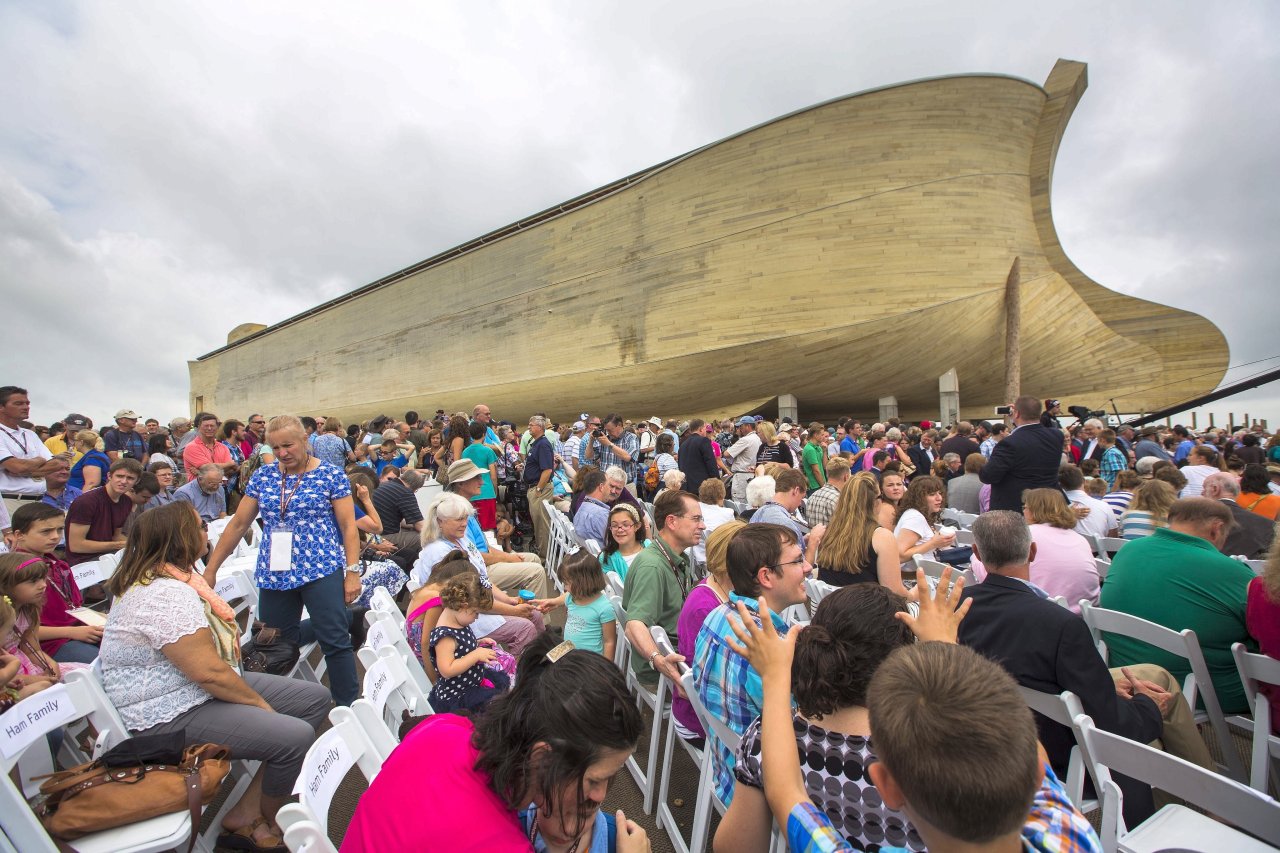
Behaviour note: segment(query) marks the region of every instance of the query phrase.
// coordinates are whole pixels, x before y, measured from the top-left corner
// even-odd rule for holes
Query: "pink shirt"
[[[211,453],[199,438],[191,440],[183,452],[183,465],[189,481],[195,479],[197,470],[200,466],[211,463],[224,464],[232,462],[231,454],[227,447],[220,442],[216,442]]]
[[[342,853],[383,853],[400,850],[427,853],[434,851],[480,850],[501,853],[530,851],[531,845],[514,812],[490,789],[488,777],[473,769],[479,754],[471,744],[473,725],[470,720],[453,714],[436,714],[415,727],[383,765],[380,773],[360,800],[341,846]]]
[[[1280,659],[1280,604],[1270,599],[1266,592],[1263,577],[1256,577],[1250,583],[1247,594],[1246,624],[1249,634],[1257,640],[1261,653],[1273,658]],[[1264,684],[1259,685],[1261,691],[1268,697],[1270,703],[1272,734],[1280,734],[1280,686]]]
[[[1037,553],[1030,566],[1030,581],[1052,597],[1063,596],[1072,612],[1079,613],[1079,601],[1087,598],[1092,604],[1098,601],[1100,586],[1093,552],[1086,540],[1073,530],[1065,530],[1044,524],[1033,524],[1029,527]],[[985,580],[987,573],[979,560],[974,557],[969,565],[979,583]]]

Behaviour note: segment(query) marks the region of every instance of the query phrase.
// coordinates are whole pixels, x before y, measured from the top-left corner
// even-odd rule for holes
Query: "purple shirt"
[[[695,586],[690,592],[680,613],[677,624],[677,651],[689,661],[693,659],[696,638],[707,615],[722,603],[714,591],[704,581]],[[673,700],[673,712],[678,722],[688,730],[705,737],[703,729],[689,700],[677,694]]]

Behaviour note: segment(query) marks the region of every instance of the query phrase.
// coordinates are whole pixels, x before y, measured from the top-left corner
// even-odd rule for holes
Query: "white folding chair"
[[[1261,560],[1249,559],[1244,561],[1254,572],[1255,574],[1260,576],[1263,573],[1267,560]]]
[[[964,545],[971,546],[975,543],[975,535],[971,529],[959,529],[956,534],[954,543],[958,546]]]
[[[1199,853],[1274,851],[1280,843],[1280,803],[1248,787],[1156,749],[1097,728],[1089,716],[1081,714],[1075,720],[1094,768],[1094,777],[1100,781],[1103,802],[1100,838],[1107,853],[1154,853],[1158,851],[1195,851]],[[1229,826],[1182,805],[1166,805],[1136,828],[1127,828],[1123,816],[1123,793],[1111,777],[1112,771],[1137,779],[1204,809],[1234,826]]]
[[[243,626],[246,642],[249,633],[247,629],[252,628],[253,614],[258,602],[258,593],[252,573],[248,571],[233,571],[221,570],[212,590],[230,605],[235,612],[238,622],[241,616],[248,616]]]
[[[961,514],[960,510],[952,507],[946,507],[941,510],[939,517],[941,521],[955,523],[959,526],[959,521]]]
[[[680,736],[676,730],[676,720],[673,713],[668,719],[656,805],[656,821],[668,834],[671,843],[679,853],[690,853],[691,847],[685,844],[677,821],[669,805],[670,781],[676,741],[680,744],[699,769],[699,790],[701,790],[702,774],[710,774],[709,755]],[[650,631],[662,655],[669,655],[675,652],[665,631],[660,627],[654,627]],[[687,665],[681,662],[678,666],[682,675],[682,685],[691,690],[691,674]],[[689,676],[689,683],[685,685],[685,675]]]
[[[627,759],[626,767],[642,794],[644,812],[651,815],[657,790],[657,762],[660,750],[660,742],[663,720],[670,713],[668,697],[670,688],[666,679],[660,677],[655,691],[651,691],[640,680],[630,666],[632,651],[629,641],[625,641],[626,612],[619,597],[609,597],[619,626],[617,647],[626,646],[626,652],[621,663],[628,687],[635,695],[638,708],[648,707],[653,715],[646,766],[643,770],[633,754]]]
[[[411,676],[401,656],[393,646],[384,646],[376,651],[367,645],[358,650],[358,657],[365,670],[361,696],[353,703],[352,708],[374,746],[385,760],[399,743],[398,733],[403,714],[407,712],[410,716],[420,716],[434,713],[426,696]]]
[[[588,552],[597,557],[602,553],[602,546],[600,542],[592,537],[585,540],[585,547]]]
[[[961,512],[956,512],[956,520],[961,528],[966,529],[970,528],[979,516],[976,514]]]
[[[293,853],[338,853],[327,835],[317,824],[310,821],[298,821],[290,826],[284,833],[283,839],[286,848]]]
[[[817,607],[825,597],[840,588],[836,586],[813,578],[805,578],[804,583],[811,611],[816,611]]]
[[[736,754],[741,737],[723,721],[709,713],[697,692],[692,671],[681,677],[682,684],[706,735],[705,758],[705,767],[700,769],[699,786],[696,798],[690,849],[694,851],[702,851],[706,843],[710,824],[710,807],[714,806],[722,816],[727,810],[727,804],[716,794],[714,745],[717,740],[732,753]]]
[[[405,625],[405,616],[388,590],[383,587],[376,587],[370,598],[370,610],[389,616],[396,624],[399,629],[403,632]]]
[[[0,829],[10,845],[23,853],[56,853],[61,847],[50,836],[32,810],[22,789],[14,784],[11,774],[18,767],[19,784],[24,788],[35,787],[26,770],[33,762],[24,759],[43,751],[46,758],[37,764],[49,765],[47,734],[66,725],[86,719],[99,734],[99,747],[107,748],[127,739],[128,733],[123,728],[117,729],[106,709],[92,694],[92,675],[69,672],[66,682],[52,686],[17,703],[0,718]],[[148,853],[184,847],[193,830],[190,814],[184,810],[125,826],[89,834],[75,841],[73,847],[82,853]],[[201,850],[212,850],[197,837],[196,844]]]
[[[1184,697],[1195,716],[1196,723],[1209,721],[1227,764],[1218,766],[1231,778],[1242,782],[1247,778],[1243,761],[1233,741],[1220,705],[1195,632],[1191,629],[1176,631],[1132,615],[1091,605],[1085,600],[1081,600],[1081,614],[1104,661],[1110,661],[1103,633],[1118,634],[1138,640],[1173,655],[1188,659],[1192,671],[1184,679],[1182,688]],[[1203,701],[1206,711],[1196,711],[1197,695]]]
[[[1111,562],[1109,559],[1101,557],[1095,557],[1095,565],[1100,583],[1105,581],[1110,568]]]
[[[114,566],[105,564],[100,560],[93,560],[80,563],[72,567],[73,578],[77,586],[82,592],[92,586],[105,582],[111,576]]]
[[[963,577],[967,586],[972,586],[977,582],[972,569],[960,569],[939,561],[928,559],[920,555],[914,555],[913,560],[917,568],[923,570],[926,576],[934,587],[939,580],[940,582],[943,571],[948,568],[952,568],[952,583],[959,577]]]
[[[620,598],[623,594],[624,590],[624,583],[618,573],[612,570],[605,573],[606,583],[606,587],[608,591]]]
[[[1129,540],[1117,537],[1100,537],[1098,541],[1099,556],[1109,560],[1113,558]]]
[[[1067,690],[1055,695],[1019,685],[1019,690],[1029,708],[1049,719],[1072,730],[1077,742],[1070,752],[1066,778],[1064,782],[1067,792],[1073,803],[1085,815],[1099,808],[1098,799],[1084,799],[1084,785],[1086,774],[1092,777],[1092,766],[1075,723],[1076,718],[1084,713],[1081,704],[1073,692]],[[1101,791],[1101,785],[1094,779],[1095,791]]]
[[[409,674],[423,694],[429,694],[433,686],[421,662],[410,646],[404,630],[391,615],[371,609],[366,615],[367,628],[365,645],[376,652],[385,647],[393,647],[401,657]]]
[[[350,708],[338,706],[329,712],[332,728],[318,736],[305,756],[294,790],[300,802],[285,805],[277,812],[277,823],[286,833],[293,824],[309,821],[327,833],[329,829],[328,816],[334,795],[347,773],[357,766],[369,784],[375,779],[383,763],[383,759],[364,732],[360,722]]]
[[[1280,685],[1280,661],[1265,655],[1248,652],[1242,643],[1235,643],[1231,648],[1244,689],[1252,719],[1239,716],[1227,717],[1228,724],[1250,731],[1252,736],[1250,786],[1264,794],[1268,793],[1268,778],[1280,789],[1280,740],[1280,736],[1271,733],[1271,709],[1269,697],[1259,690],[1259,683]]]

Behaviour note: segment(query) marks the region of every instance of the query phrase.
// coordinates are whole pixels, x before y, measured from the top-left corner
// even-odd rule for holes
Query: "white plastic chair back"
[[[935,586],[940,579],[944,570],[952,567],[952,583],[959,577],[963,577],[967,586],[973,586],[977,581],[971,569],[961,569],[949,566],[949,564],[925,558],[920,555],[914,555],[913,560],[917,568],[923,570],[927,578],[932,582],[930,586]]]
[[[394,648],[401,658],[410,676],[424,695],[431,691],[432,685],[420,661],[409,644],[403,625],[400,624],[389,614],[371,610],[366,615],[367,627],[365,645],[375,651],[379,651],[385,647]]]
[[[975,535],[971,529],[964,528],[957,530],[954,543],[958,546],[966,545],[971,547],[975,541]]]
[[[328,715],[333,727],[319,735],[306,754],[293,793],[299,796],[299,802],[288,804],[280,809],[277,815],[277,822],[284,831],[299,821],[310,821],[328,832],[328,816],[334,795],[343,779],[353,767],[358,767],[369,783],[373,782],[384,761],[364,732],[360,723],[350,708],[340,706],[332,709]]]
[[[1085,600],[1081,601],[1081,614],[1104,661],[1109,660],[1103,633],[1114,633],[1135,639],[1189,661],[1191,670],[1185,679],[1182,687],[1184,697],[1199,722],[1207,720],[1211,725],[1226,761],[1225,765],[1218,765],[1232,778],[1242,782],[1247,778],[1243,761],[1233,741],[1215,691],[1212,680],[1195,632],[1190,629],[1176,631],[1132,615],[1091,605]],[[1196,712],[1197,695],[1203,701],[1206,711]]]
[[[840,587],[812,578],[805,578],[804,583],[809,603],[812,609],[816,610],[817,607],[825,597]]]
[[[1255,574],[1260,576],[1264,571],[1267,561],[1258,559],[1249,559],[1245,561],[1254,572]]]
[[[1099,549],[1099,555],[1108,559],[1113,559],[1114,557],[1129,540],[1117,537],[1103,537],[1098,539]]]
[[[614,663],[620,668],[626,678],[630,681],[630,673],[629,664],[631,652],[631,646],[625,630],[626,622],[626,612],[622,604],[622,596],[606,591],[606,595],[614,611],[617,628],[616,633],[616,646]]]
[[[65,683],[52,686],[19,702],[0,718],[0,832],[11,847],[24,853],[56,853],[58,848],[31,809],[22,790],[15,786],[10,774],[16,767],[23,788],[38,789],[38,783],[26,778],[24,770],[32,764],[26,758],[42,751],[46,757],[38,763],[48,770],[48,745],[45,734],[86,719],[99,733],[98,748],[113,746],[129,737],[122,726],[117,730],[119,716],[102,695],[91,671],[68,672]],[[189,813],[185,810],[125,826],[90,834],[75,842],[75,848],[83,850],[124,851],[158,851],[182,846],[190,837],[192,829]]]
[[[92,586],[105,582],[111,576],[114,566],[106,565],[100,560],[82,562],[72,567],[73,578],[77,586],[82,592]]]
[[[1100,582],[1104,582],[1110,569],[1111,563],[1109,559],[1101,557],[1095,557],[1095,565]]]
[[[598,557],[602,552],[602,547],[600,542],[592,537],[585,540],[586,550],[594,556]]]
[[[292,824],[284,833],[283,839],[286,848],[293,853],[338,853],[325,832],[314,822],[304,820]]]
[[[620,576],[617,572],[612,570],[605,573],[607,590],[617,597],[621,598],[624,592],[624,583]],[[620,625],[619,630],[622,630]]]
[[[1232,645],[1232,652],[1245,692],[1252,719],[1237,716],[1228,718],[1228,723],[1245,729],[1252,733],[1250,787],[1264,793],[1268,792],[1268,777],[1272,778],[1273,784],[1280,790],[1280,737],[1270,731],[1271,711],[1269,697],[1259,690],[1259,683],[1280,685],[1280,661],[1265,655],[1248,652],[1242,643]]]
[[[1072,730],[1077,742],[1070,752],[1067,774],[1064,784],[1073,803],[1082,813],[1087,814],[1097,809],[1100,802],[1096,799],[1085,799],[1083,795],[1086,774],[1092,776],[1092,764],[1084,750],[1083,741],[1075,725],[1075,719],[1084,712],[1077,696],[1069,690],[1055,695],[1019,685],[1019,690],[1029,708],[1053,721]],[[1101,785],[1094,779],[1095,791],[1101,790]]]
[[[370,598],[370,609],[379,613],[388,615],[397,624],[401,631],[404,631],[405,616],[400,610],[394,598],[386,588],[381,586],[375,588]]]
[[[1246,786],[1141,743],[1098,729],[1089,716],[1080,714],[1076,722],[1094,767],[1094,775],[1102,785],[1103,810],[1100,836],[1105,850],[1157,851],[1164,850],[1246,853],[1273,851],[1280,842],[1280,803]],[[1167,805],[1137,827],[1127,828],[1122,815],[1123,794],[1110,775],[1112,771],[1137,779],[1193,804],[1233,824],[1236,829],[1181,805]],[[1245,835],[1241,828],[1257,838]]]
[[[402,658],[394,646],[385,646],[376,651],[365,645],[358,652],[358,657],[365,670],[360,698],[353,705],[367,735],[385,759],[398,744],[398,733],[402,715],[407,712],[411,716],[429,715],[433,713],[427,697],[412,678]]]

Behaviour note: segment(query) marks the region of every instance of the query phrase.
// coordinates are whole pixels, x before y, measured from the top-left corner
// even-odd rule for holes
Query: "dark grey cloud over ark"
[[[1061,147],[1054,183],[1055,219],[1068,254],[1089,276],[1113,289],[1196,311],[1219,324],[1236,365],[1280,354],[1273,307],[1280,278],[1278,111],[1280,6],[1273,3],[1020,3],[556,3],[427,4],[417,3],[57,3],[0,1],[0,282],[6,321],[1,382],[31,387],[36,419],[47,422],[75,409],[100,419],[122,405],[165,418],[187,410],[187,360],[217,347],[241,321],[270,323],[575,194],[787,112],[851,92],[927,76],[992,71],[1042,82],[1059,56],[1088,62],[1091,83]],[[1280,417],[1280,390],[1272,386],[1212,408]],[[1230,380],[1280,360],[1229,373]]]

